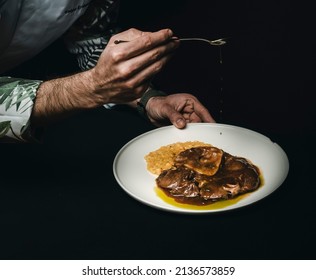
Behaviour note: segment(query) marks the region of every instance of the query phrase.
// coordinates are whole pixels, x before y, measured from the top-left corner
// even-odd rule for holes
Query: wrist
[[[158,97],[163,97],[167,96],[167,94],[161,91],[152,89],[148,89],[150,90],[146,91],[137,103],[137,110],[142,117],[148,118],[147,116],[147,112],[146,108],[147,104],[151,98]]]
[[[85,103],[85,108],[89,109],[101,106],[106,103],[108,103],[104,98],[104,94],[102,94],[102,90],[103,90],[102,86],[98,83],[98,79],[95,78],[94,68],[85,72],[80,73],[79,75],[83,75],[81,81],[84,92],[82,92]]]

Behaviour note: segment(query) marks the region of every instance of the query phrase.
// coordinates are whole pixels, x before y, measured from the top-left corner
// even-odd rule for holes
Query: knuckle
[[[170,29],[165,29],[164,31],[164,35],[165,39],[169,39],[173,34],[172,30]]]
[[[122,61],[124,57],[124,53],[118,50],[114,50],[112,53],[112,59],[114,62],[118,62]]]
[[[123,79],[121,80],[125,80],[130,76],[130,72],[129,69],[125,67],[122,67],[118,69],[119,76]]]
[[[130,65],[127,67],[121,67],[119,71],[119,72],[121,76],[127,78],[132,76],[136,74],[134,73],[137,73],[138,69],[136,65]]]
[[[136,85],[134,81],[133,80],[129,80],[125,82],[125,86],[126,90],[130,91],[134,91],[136,87]]]
[[[134,28],[129,28],[128,31],[129,32],[133,34],[137,34],[136,33],[138,34],[140,31],[138,29]]]
[[[151,37],[147,34],[142,37],[143,38],[143,42],[146,47],[151,47],[153,45],[153,41]]]
[[[138,87],[134,89],[135,94],[138,96],[142,94],[145,90],[145,87],[143,86],[138,86]]]
[[[162,61],[158,61],[155,66],[155,73],[157,73],[161,71],[163,67],[163,65],[164,65]]]
[[[152,60],[155,61],[159,60],[160,56],[160,52],[157,50],[155,50],[152,55]]]
[[[135,28],[131,28],[127,30],[128,37],[131,39],[133,39],[143,36],[145,33],[144,32],[139,30]]]

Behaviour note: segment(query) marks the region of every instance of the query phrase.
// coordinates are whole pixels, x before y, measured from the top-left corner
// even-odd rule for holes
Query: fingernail
[[[185,126],[186,122],[182,119],[181,118],[177,120],[176,123],[177,127],[180,127],[181,128]]]

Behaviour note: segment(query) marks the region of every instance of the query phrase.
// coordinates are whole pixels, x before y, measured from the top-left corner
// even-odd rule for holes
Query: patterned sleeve
[[[79,66],[83,70],[87,70],[93,68],[96,64],[103,50],[106,46],[111,36],[120,31],[116,25],[119,6],[119,0],[93,0],[85,13],[72,27],[65,35],[65,42],[70,52],[76,56]]]
[[[0,77],[0,138],[7,136],[7,137],[14,138],[21,141],[31,141],[31,135],[29,122],[33,106],[33,102],[36,95],[36,91],[41,83],[41,81],[35,80],[25,80],[8,77]]]
[[[103,50],[107,44],[111,36],[120,31],[116,26],[116,22],[119,6],[119,0],[92,0],[84,15],[77,21],[65,35],[65,41],[68,48],[72,54],[76,55],[79,66],[83,71],[93,68],[96,64]],[[32,140],[29,122],[37,89],[42,81],[17,79],[9,77],[0,77],[0,139],[5,136],[23,141],[28,141]],[[112,104],[108,104],[104,106],[110,108]]]

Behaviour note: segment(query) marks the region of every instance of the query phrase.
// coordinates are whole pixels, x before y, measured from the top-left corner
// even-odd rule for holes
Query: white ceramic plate
[[[177,212],[192,213],[208,213],[231,210],[251,204],[258,201],[267,196],[277,189],[283,182],[288,174],[289,164],[287,156],[280,146],[263,135],[248,129],[235,126],[220,124],[214,124],[199,123],[195,124],[189,124],[185,129],[180,130],[172,126],[168,126],[152,130],[135,138],[122,147],[114,159],[113,168],[114,175],[118,183],[130,196],[143,203],[162,210]],[[185,142],[187,141],[200,141],[211,144],[235,156],[245,157],[260,168],[263,176],[263,185],[257,190],[244,197],[236,203],[221,208],[205,209],[202,207],[198,209],[189,209],[176,206],[168,203],[158,196],[155,190],[155,180],[156,176],[149,172],[146,167],[145,155],[163,146],[177,142]]]

